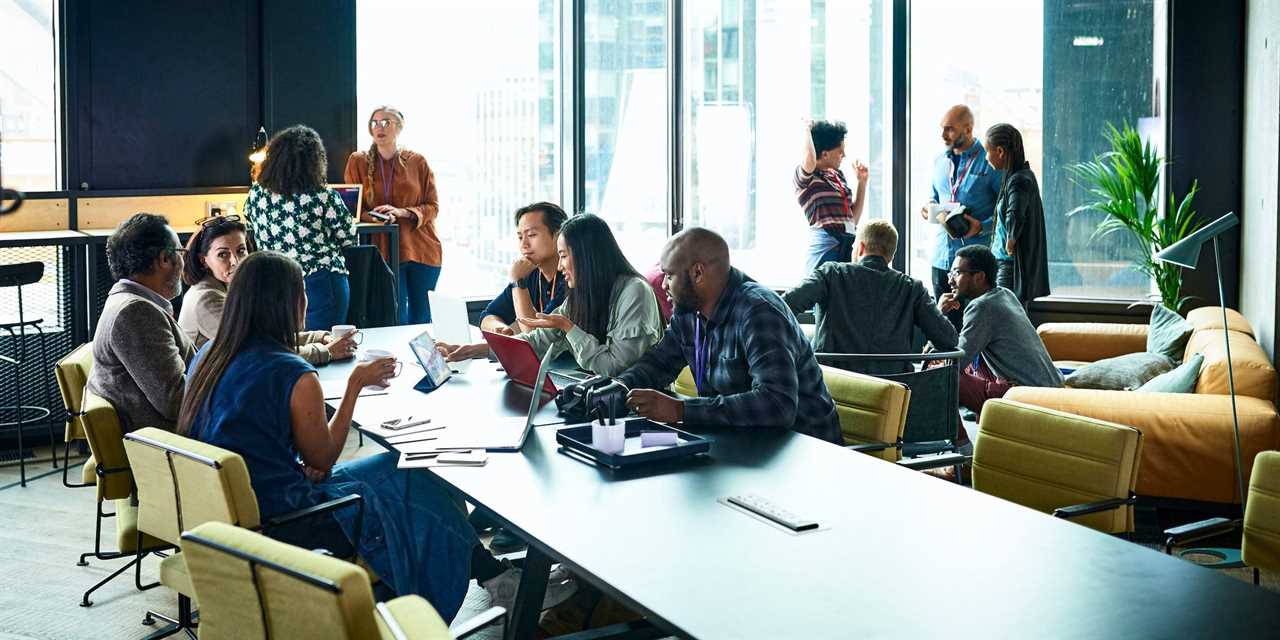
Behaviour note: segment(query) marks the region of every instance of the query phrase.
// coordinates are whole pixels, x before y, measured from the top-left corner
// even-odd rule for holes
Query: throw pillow
[[[1151,353],[1161,354],[1171,359],[1176,363],[1181,361],[1188,341],[1194,331],[1194,327],[1178,314],[1160,303],[1153,307],[1150,319],[1146,350]]]
[[[1204,358],[1202,354],[1196,353],[1182,364],[1168,372],[1157,376],[1138,388],[1137,392],[1191,393],[1195,390],[1199,374]]]
[[[1153,378],[1174,369],[1175,363],[1171,358],[1158,353],[1138,352],[1101,360],[1083,366],[1065,378],[1065,386],[1073,388],[1111,390],[1135,390]]]

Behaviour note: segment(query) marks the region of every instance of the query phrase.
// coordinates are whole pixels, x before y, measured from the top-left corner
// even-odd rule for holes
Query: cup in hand
[[[331,326],[330,334],[339,340],[351,335],[355,344],[361,344],[364,335],[358,329],[355,325],[343,324]]]
[[[366,349],[361,356],[361,361],[375,361],[385,359],[395,359],[395,354],[389,351],[381,349]],[[394,372],[388,379],[397,377],[401,374],[403,367],[403,362],[396,360]],[[383,380],[383,386],[387,384],[387,380]]]

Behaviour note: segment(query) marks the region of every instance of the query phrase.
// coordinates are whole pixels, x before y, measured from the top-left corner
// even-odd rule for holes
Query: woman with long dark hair
[[[188,239],[182,278],[188,286],[177,322],[197,349],[215,337],[220,326],[228,288],[240,263],[255,250],[253,239],[237,215],[213,217],[199,222],[200,228]],[[353,337],[336,338],[327,331],[300,331],[297,343],[297,351],[308,363],[321,364],[352,357],[356,346]]]
[[[635,363],[663,334],[662,320],[654,291],[626,259],[606,221],[592,214],[579,214],[568,219],[561,228],[557,244],[561,270],[569,288],[565,303],[551,314],[538,313],[535,318],[522,318],[521,322],[535,329],[521,335],[530,342],[540,355],[550,348],[567,349],[582,369],[601,375],[615,376]]]
[[[349,274],[341,248],[356,243],[354,220],[339,194],[326,184],[327,157],[321,138],[315,130],[303,125],[295,125],[277,133],[270,141],[257,181],[250,190],[244,209],[260,248],[280,252],[296,260],[303,270],[309,303],[305,326],[306,330],[326,330],[334,325],[346,322],[350,299]]]
[[[350,494],[363,496],[363,523],[359,540],[353,540],[357,508],[339,510],[323,522],[281,537],[294,544],[352,547],[395,593],[425,596],[447,621],[457,613],[467,589],[470,556],[478,541],[460,509],[426,474],[397,469],[397,454],[385,453],[334,466],[350,431],[353,411],[360,391],[367,385],[383,383],[395,373],[395,359],[388,358],[358,363],[352,372],[334,417],[326,419],[324,394],[314,368],[292,351],[307,307],[302,270],[292,259],[269,250],[250,254],[238,268],[234,286],[230,287],[218,334],[192,361],[188,387],[179,415],[178,433],[236,452],[245,459],[263,520]]]
[[[352,152],[343,171],[346,182],[363,184],[364,216],[366,222],[378,221],[399,226],[399,265],[392,265],[398,272],[400,321],[406,325],[432,322],[427,293],[436,288],[442,265],[442,247],[436,228],[439,205],[434,175],[424,156],[397,144],[406,119],[401,111],[388,104],[374,108],[366,125],[373,142],[367,150]],[[387,257],[385,241],[380,235],[375,241]]]
[[[995,208],[995,231],[991,249],[997,260],[998,267],[996,284],[1013,292],[1025,308],[1033,299],[1050,294],[1047,261],[1047,248],[1043,206],[1036,176],[1026,160],[1022,137],[1019,131],[1010,124],[1000,123],[989,128],[986,134],[987,159],[992,167],[1004,173]]]

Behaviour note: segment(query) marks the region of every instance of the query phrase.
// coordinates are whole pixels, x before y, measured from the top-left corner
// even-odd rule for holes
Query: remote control
[[[758,496],[751,494],[728,496],[727,501],[735,505],[765,518],[796,532],[800,532],[818,528],[819,524],[815,521],[802,518]]]

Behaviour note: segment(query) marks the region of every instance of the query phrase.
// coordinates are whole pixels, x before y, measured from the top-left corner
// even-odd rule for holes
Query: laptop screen
[[[330,188],[334,189],[341,197],[348,210],[356,221],[359,222],[359,218],[362,211],[362,196],[363,186],[359,184],[330,184]]]

